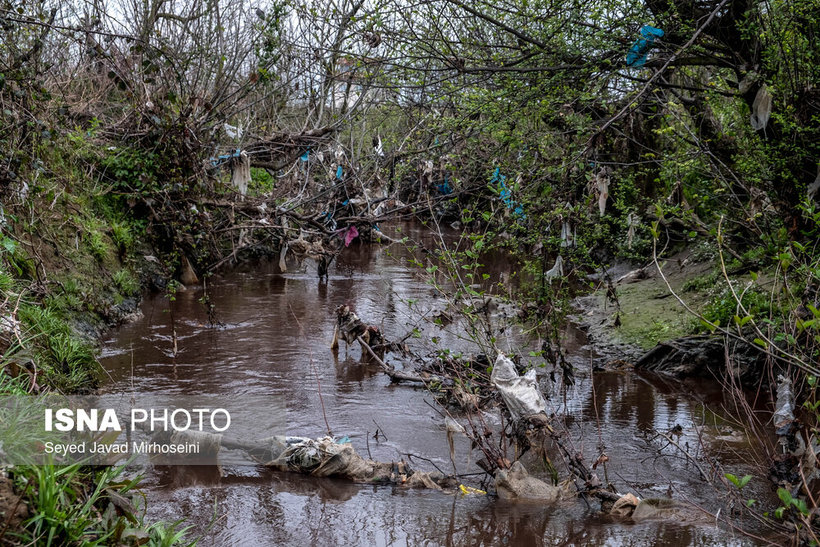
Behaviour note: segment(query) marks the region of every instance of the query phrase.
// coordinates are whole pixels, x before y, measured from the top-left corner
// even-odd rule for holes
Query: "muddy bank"
[[[655,264],[618,263],[607,270],[605,275],[598,273],[589,278],[600,286],[595,292],[575,298],[574,305],[578,311],[570,318],[581,327],[599,351],[615,358],[636,359],[661,342],[690,334],[696,320],[669,291],[666,283],[659,274]],[[700,260],[690,251],[683,251],[663,262],[664,274],[675,293],[683,294],[691,308],[698,310],[707,302],[707,288],[693,289],[693,282],[711,272],[715,265],[710,260]]]

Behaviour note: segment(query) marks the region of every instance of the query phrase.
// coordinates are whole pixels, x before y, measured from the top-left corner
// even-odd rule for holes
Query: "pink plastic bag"
[[[359,235],[357,228],[355,226],[351,225],[344,234],[344,239],[345,247],[349,247],[350,243]]]

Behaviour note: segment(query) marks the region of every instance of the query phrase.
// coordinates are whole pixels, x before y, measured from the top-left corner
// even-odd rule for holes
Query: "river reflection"
[[[450,469],[449,450],[441,421],[425,391],[392,384],[374,365],[361,362],[359,347],[342,348],[336,357],[329,350],[335,307],[351,304],[364,319],[378,323],[395,340],[419,328],[423,337],[407,339],[420,351],[436,349],[429,342],[434,335],[442,348],[468,349],[458,335],[416,318],[442,305],[408,260],[412,255],[398,244],[385,248],[354,243],[336,261],[327,284],[318,283],[314,264],[294,265],[283,275],[274,264],[254,264],[211,281],[209,291],[221,326],[210,328],[198,288],[179,293],[172,304],[160,295],[147,297],[142,308],[145,317],[112,333],[106,342],[102,361],[112,379],[104,390],[198,394],[235,398],[263,394],[287,403],[289,435],[323,436],[327,429],[319,400],[320,388],[330,427],[338,436],[348,435],[359,452],[387,462],[417,454],[417,467],[430,469],[424,457],[444,469]],[[704,521],[626,523],[602,516],[582,501],[571,499],[553,507],[504,503],[491,497],[351,484],[347,482],[275,473],[261,467],[158,467],[148,470],[144,485],[150,499],[149,518],[168,520],[186,518],[206,545],[607,545],[695,545],[744,543],[729,532]],[[592,462],[603,449],[609,455],[608,478],[622,489],[653,498],[674,490],[707,505],[716,496],[684,459],[659,456],[650,432],[683,426],[682,442],[698,442],[692,426],[699,405],[651,379],[624,372],[589,373],[589,352],[578,333],[567,332],[572,362],[580,370],[577,383],[564,394],[554,390],[549,399],[555,413],[569,413],[569,430],[579,451]],[[462,472],[475,469],[466,438],[456,441],[456,460]],[[435,244],[422,226],[404,225],[402,231],[430,248]],[[488,265],[493,277],[508,271],[512,265],[502,260]],[[513,333],[503,341],[526,356],[528,349]],[[744,466],[727,452],[726,463],[739,475]],[[376,441],[372,436],[377,427],[385,434]]]

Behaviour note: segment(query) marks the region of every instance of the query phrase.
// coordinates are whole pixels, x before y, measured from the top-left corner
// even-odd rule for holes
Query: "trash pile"
[[[451,481],[441,473],[415,471],[405,462],[379,462],[362,458],[354,449],[346,437],[338,441],[329,436],[318,439],[295,437],[275,437],[269,440],[273,457],[270,461],[259,462],[269,467],[281,471],[297,472],[319,477],[336,477],[364,483],[394,484],[409,487],[439,489],[443,486],[449,486]]]

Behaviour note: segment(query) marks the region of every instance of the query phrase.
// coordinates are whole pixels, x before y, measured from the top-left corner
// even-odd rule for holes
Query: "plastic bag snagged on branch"
[[[627,233],[627,244],[629,249],[632,249],[635,235],[635,230],[639,223],[639,218],[634,212],[630,212],[627,217],[627,224],[628,228]]]
[[[600,216],[604,216],[606,209],[606,205],[609,195],[608,191],[610,182],[609,175],[609,168],[601,168],[594,178],[595,186],[595,190],[597,194],[599,212]]]
[[[565,220],[562,224],[561,232],[560,237],[561,241],[560,244],[561,247],[576,247],[576,229],[573,228],[568,221]]]
[[[499,353],[492,371],[490,380],[499,392],[514,420],[542,413],[546,414],[546,402],[538,387],[535,370],[531,370],[521,377],[517,372],[514,364],[504,353]]]
[[[251,180],[250,163],[250,159],[246,152],[242,151],[239,156],[231,159],[231,183],[238,191],[243,200],[246,195],[248,186],[248,185]]]
[[[558,255],[552,268],[544,273],[545,277],[549,283],[552,283],[553,279],[559,278],[564,276],[563,263],[563,259],[561,255]]]
[[[752,128],[756,131],[762,130],[766,127],[772,111],[772,97],[765,84],[759,88],[752,105],[752,112],[750,118]]]

